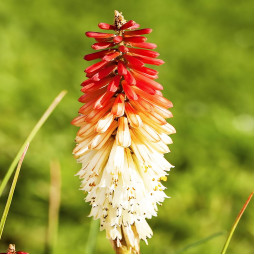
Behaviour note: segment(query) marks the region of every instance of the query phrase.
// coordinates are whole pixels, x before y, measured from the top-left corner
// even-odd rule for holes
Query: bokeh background
[[[149,240],[149,245],[141,244],[143,253],[220,253],[229,230],[242,206],[253,188],[253,0],[242,1],[218,0],[211,1],[159,0],[122,1],[104,0],[98,1],[72,0],[0,0],[0,107],[1,111],[0,130],[0,178],[1,180],[21,145],[39,118],[54,98],[61,90],[66,89],[68,93],[32,142],[24,162],[0,246],[1,252],[5,251],[8,243],[15,243],[18,249],[33,253],[45,253],[45,239],[48,222],[48,209],[50,176],[49,165],[52,160],[60,161],[62,175],[61,202],[59,221],[58,242],[52,252],[57,253],[85,253],[91,218],[87,217],[91,206],[84,202],[84,194],[79,190],[79,180],[74,175],[80,167],[71,154],[77,128],[70,125],[70,121],[75,117],[81,104],[76,101],[80,95],[80,84],[84,79],[83,71],[89,64],[82,59],[84,55],[92,52],[90,46],[94,40],[84,37],[84,31],[99,31],[96,25],[100,22],[112,22],[114,9],[122,11],[127,20],[133,19],[145,28],[149,27],[153,29],[148,41],[156,43],[162,59],[167,63],[158,68],[160,75],[158,81],[164,85],[164,95],[174,102],[173,114],[175,118],[168,120],[177,128],[177,133],[172,136],[174,143],[170,148],[172,152],[166,156],[175,167],[170,173],[167,184],[167,195],[171,197],[159,209],[158,217],[148,221],[154,232],[153,238]],[[233,253],[253,253],[253,200],[242,218],[232,240],[228,252]],[[109,253],[113,252],[104,232],[99,232],[96,240],[95,253]],[[8,193],[9,185],[0,201],[0,214],[2,212]]]

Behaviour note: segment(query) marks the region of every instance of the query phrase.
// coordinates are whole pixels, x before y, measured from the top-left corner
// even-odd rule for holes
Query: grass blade
[[[245,203],[243,207],[239,213],[231,229],[228,237],[226,241],[222,250],[221,254],[225,254],[230,242],[234,232],[243,214],[251,199],[254,193],[255,192],[252,192]]]
[[[190,244],[186,246],[180,250],[178,250],[178,251],[174,253],[177,254],[181,254],[188,250],[188,249],[196,247],[209,241],[211,241],[211,240],[224,234],[224,232],[218,232],[216,233],[215,233],[205,238]]]
[[[51,180],[50,184],[49,203],[49,213],[48,226],[46,236],[45,254],[53,254],[57,244],[58,236],[59,211],[61,200],[61,167],[59,161],[55,160],[50,162],[50,172]]]
[[[16,172],[15,173],[12,184],[9,194],[8,199],[6,203],[4,211],[1,219],[0,226],[0,241],[1,239],[4,227],[8,214],[9,210],[12,200],[14,192],[19,175],[22,163],[24,159],[24,158],[29,146],[29,143],[27,143],[19,161]]]
[[[98,232],[98,228],[99,224],[98,220],[93,220],[95,219],[91,218],[90,228],[88,237],[86,245],[85,254],[92,254],[94,250],[96,243],[97,236]]]
[[[67,91],[63,90],[65,91],[60,92],[60,94],[56,97],[48,108],[37,123],[33,129],[28,136],[24,143],[21,147],[13,161],[10,166],[3,180],[0,185],[0,198],[10,178],[13,173],[18,162],[27,144],[27,143],[31,143],[32,140],[45,122],[50,115],[63,98],[67,92]]]

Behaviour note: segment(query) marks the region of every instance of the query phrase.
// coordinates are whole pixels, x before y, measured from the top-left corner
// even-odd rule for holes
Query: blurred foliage
[[[122,11],[126,19],[135,19],[143,28],[150,27],[154,30],[147,41],[156,43],[162,59],[167,63],[157,69],[161,72],[158,81],[164,85],[164,95],[174,102],[173,113],[175,117],[169,121],[177,128],[177,134],[172,136],[174,144],[170,146],[172,153],[166,156],[175,167],[170,173],[167,184],[167,195],[171,197],[159,209],[158,217],[148,220],[154,232],[153,238],[149,240],[149,245],[141,244],[143,253],[220,253],[228,232],[244,202],[253,189],[253,6],[253,1],[221,0],[208,1],[202,0],[189,1],[181,0],[100,1],[68,0],[61,1],[53,0],[1,0],[0,5],[0,107],[1,111],[0,132],[0,180],[4,175],[6,170],[31,129],[55,96],[63,89],[67,89],[69,93],[57,108],[30,145],[17,186],[0,247],[1,251],[6,250],[8,243],[15,243],[17,248],[32,253],[43,253],[45,248],[45,236],[48,222],[49,168],[49,160],[56,159],[61,162],[62,176],[62,201],[60,210],[59,241],[54,253],[84,253],[90,224],[89,214],[90,206],[84,203],[84,194],[79,190],[79,180],[74,175],[80,167],[71,154],[77,129],[70,125],[70,121],[75,117],[81,104],[76,101],[81,94],[79,85],[84,79],[83,70],[89,65],[83,59],[83,55],[90,53],[92,40],[84,36],[84,31],[99,31],[96,25],[100,22],[112,22],[114,9]],[[228,253],[253,253],[253,201],[244,214],[230,244]],[[104,232],[99,232],[95,253],[109,253],[113,252]],[[7,189],[0,203],[1,214],[8,194]]]

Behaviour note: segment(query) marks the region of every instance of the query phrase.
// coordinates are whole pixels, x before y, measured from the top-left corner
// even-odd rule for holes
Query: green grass
[[[77,129],[69,124],[76,115],[81,104],[76,101],[81,94],[79,85],[84,79],[83,70],[89,65],[82,59],[83,55],[92,52],[90,46],[94,40],[84,37],[84,31],[99,31],[96,25],[100,22],[112,22],[114,9],[122,11],[126,19],[135,19],[143,28],[150,27],[154,30],[147,41],[157,43],[160,56],[166,63],[158,68],[160,72],[158,81],[164,85],[164,95],[174,103],[172,124],[176,127],[177,133],[172,136],[174,143],[170,148],[172,152],[166,156],[175,167],[170,173],[167,183],[167,195],[171,197],[159,209],[158,217],[148,221],[154,230],[154,237],[149,240],[149,245],[141,244],[143,253],[175,253],[189,247],[182,253],[220,253],[233,222],[244,202],[253,189],[253,4],[252,0],[242,1],[186,1],[182,0],[148,1],[144,0],[136,1],[89,1],[25,0],[21,1],[3,0],[0,4],[0,46],[1,50],[0,63],[0,107],[1,111],[0,132],[0,180],[4,177],[9,165],[36,122],[55,96],[63,89],[69,92],[34,139],[22,168],[0,247],[0,251],[6,251],[8,243],[15,243],[17,248],[32,253],[42,253],[44,249],[48,217],[48,194],[50,179],[49,162],[53,159],[58,159],[61,165],[62,175],[62,200],[60,211],[58,244],[55,248],[55,253],[85,253],[90,228],[89,205],[84,203],[84,195],[79,190],[79,180],[74,175],[80,167],[71,154]],[[253,253],[253,200],[239,224],[228,249],[228,253]],[[100,231],[96,243],[95,253],[113,253],[111,245],[105,238],[105,233]],[[8,194],[7,188],[0,200],[1,214]]]

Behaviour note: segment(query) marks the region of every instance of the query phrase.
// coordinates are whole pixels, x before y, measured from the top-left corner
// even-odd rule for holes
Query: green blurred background
[[[83,70],[89,65],[83,59],[84,55],[92,52],[90,46],[94,40],[84,37],[84,31],[99,31],[96,25],[100,22],[112,23],[114,9],[122,11],[127,20],[133,19],[145,28],[149,27],[153,29],[148,41],[156,43],[162,59],[167,63],[158,68],[160,75],[158,81],[164,85],[164,95],[174,103],[172,124],[176,127],[177,133],[172,136],[174,143],[170,148],[172,152],[166,156],[175,167],[170,173],[167,184],[167,195],[171,197],[159,209],[158,217],[148,221],[155,233],[148,246],[142,243],[142,253],[220,253],[228,232],[244,202],[253,188],[253,1],[206,0],[123,1],[103,0],[99,1],[43,0],[0,0],[0,107],[1,111],[0,132],[0,180],[3,176],[21,145],[36,122],[53,99],[61,90],[67,89],[68,93],[32,142],[24,162],[0,246],[0,251],[5,251],[8,243],[15,243],[18,250],[24,250],[30,253],[43,253],[45,249],[45,235],[48,222],[48,204],[50,173],[49,166],[50,160],[59,160],[62,172],[62,196],[60,212],[58,244],[54,247],[53,253],[84,253],[91,220],[87,216],[91,207],[84,202],[84,194],[78,190],[80,182],[74,175],[80,167],[71,154],[77,129],[69,123],[76,115],[81,104],[76,101],[80,95],[80,84],[84,79]],[[229,253],[253,253],[253,201],[242,218],[228,250]],[[104,232],[99,232],[94,253],[109,253],[113,252]],[[7,197],[8,187],[0,201],[1,214]]]

